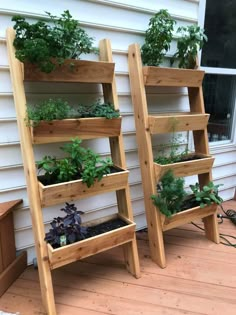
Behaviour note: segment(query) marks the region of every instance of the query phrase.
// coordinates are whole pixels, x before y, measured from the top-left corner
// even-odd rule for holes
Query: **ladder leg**
[[[125,260],[127,270],[131,273],[134,277],[139,278],[141,277],[138,253],[137,246],[136,236],[132,241],[123,245],[124,258]]]
[[[210,240],[218,244],[219,244],[220,240],[219,241],[219,236],[218,225],[216,213],[207,217],[203,218],[204,225],[206,237]]]
[[[163,236],[163,232],[161,227],[157,228],[154,231],[152,225],[150,230],[150,224],[148,224],[149,244],[150,250],[150,254],[153,261],[158,264],[161,268],[165,268],[166,266],[166,261],[164,243]]]

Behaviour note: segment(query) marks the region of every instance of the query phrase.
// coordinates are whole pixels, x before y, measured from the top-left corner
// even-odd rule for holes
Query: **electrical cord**
[[[220,205],[221,208],[225,215],[219,214],[216,216],[221,219],[221,221],[217,223],[222,224],[223,222],[223,218],[230,219],[235,225],[236,223],[236,211],[232,209],[228,209],[227,211],[224,210],[222,205]],[[229,237],[235,240],[236,240],[236,237],[228,234],[219,233],[220,238],[225,241],[223,242],[221,241],[220,243],[226,246],[230,246],[236,248],[236,243],[234,244],[229,241],[226,237]],[[192,224],[196,227],[203,231],[205,231],[206,230],[197,224],[193,222],[190,223]]]

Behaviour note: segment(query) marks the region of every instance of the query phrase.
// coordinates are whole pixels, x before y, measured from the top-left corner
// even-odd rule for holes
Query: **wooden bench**
[[[23,271],[27,265],[27,255],[26,251],[21,253],[19,256],[16,256],[15,240],[14,233],[13,214],[12,210],[23,201],[19,199],[11,201],[0,203],[0,297],[16,279]]]

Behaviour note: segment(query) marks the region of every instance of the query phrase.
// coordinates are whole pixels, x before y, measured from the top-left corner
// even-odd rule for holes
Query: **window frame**
[[[209,142],[210,151],[216,153],[220,153],[229,151],[234,150],[236,149],[236,99],[235,97],[234,108],[234,113],[232,123],[232,133],[231,138],[232,139],[223,141]],[[236,77],[236,69],[230,68],[220,68],[208,67],[200,66],[200,69],[205,71],[205,73],[209,74],[230,75],[235,75]],[[199,4],[198,25],[203,28],[204,28],[205,17],[206,5],[206,1],[208,0],[200,0]],[[200,50],[199,55],[199,65],[201,65],[201,59],[202,53]]]

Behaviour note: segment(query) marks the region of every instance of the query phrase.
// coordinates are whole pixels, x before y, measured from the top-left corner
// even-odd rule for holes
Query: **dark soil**
[[[196,201],[194,196],[189,196],[191,197],[188,197],[185,199],[181,208],[181,212],[185,210],[191,209],[192,208],[200,206],[198,205],[200,204]]]
[[[86,237],[86,239],[91,237],[105,233],[119,228],[127,225],[128,224],[120,219],[114,219],[109,221],[108,221],[95,226],[88,227]]]
[[[111,231],[119,228],[128,225],[127,223],[118,218],[117,219],[113,219],[102,223],[94,226],[88,227],[86,233],[84,233],[84,238],[77,241],[75,243],[85,239],[88,239],[95,236]],[[60,245],[58,244],[52,244],[49,240],[49,242],[54,249],[59,248],[60,248]],[[69,242],[68,245],[70,244]]]
[[[199,155],[195,154],[193,155],[188,155],[182,156],[180,162],[190,161],[195,160],[202,159],[203,157]]]

